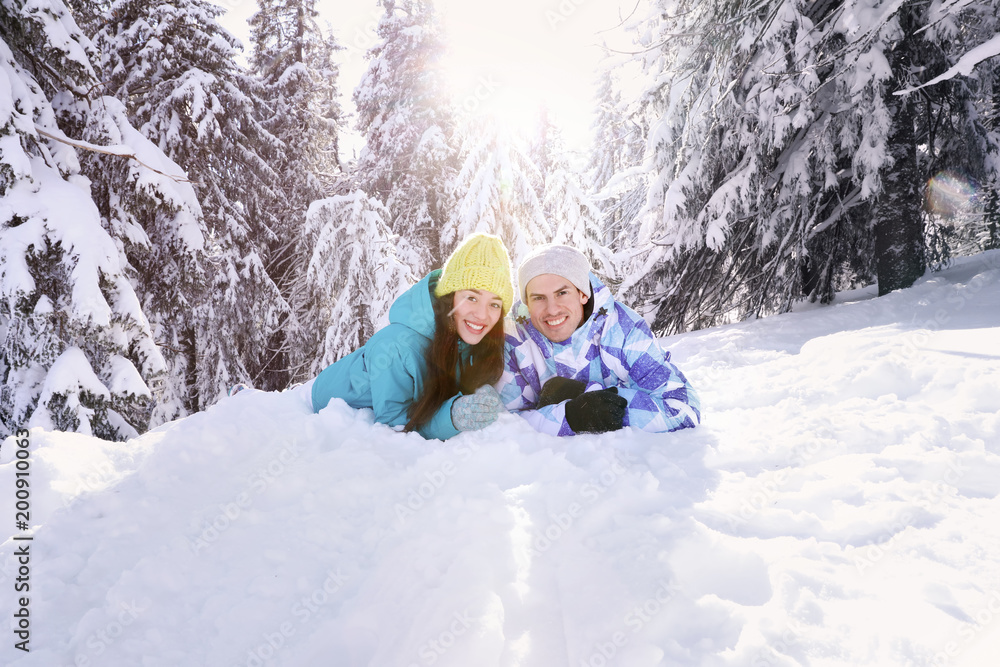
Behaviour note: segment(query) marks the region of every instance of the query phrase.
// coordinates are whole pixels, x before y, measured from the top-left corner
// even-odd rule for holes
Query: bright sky
[[[619,0],[511,0],[501,3],[478,0],[438,0],[436,5],[451,40],[450,71],[459,107],[471,113],[491,112],[522,131],[533,123],[541,103],[548,106],[550,119],[562,128],[568,145],[584,150],[589,140],[594,106],[595,77],[601,56],[600,41],[616,42],[611,34],[598,32],[619,25]],[[346,109],[351,107],[350,97],[365,68],[364,52],[376,42],[375,29],[383,11],[373,0],[319,0],[318,7],[346,51],[342,53],[340,85]],[[216,0],[230,12],[221,19],[224,25],[244,42],[249,42],[246,21],[257,9],[256,0]],[[636,0],[621,0],[625,16],[634,9]]]

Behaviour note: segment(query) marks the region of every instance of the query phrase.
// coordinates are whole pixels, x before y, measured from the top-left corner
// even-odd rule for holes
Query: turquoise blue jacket
[[[400,428],[408,422],[407,411],[421,391],[426,373],[425,352],[432,339],[435,328],[431,292],[442,272],[435,270],[396,299],[389,311],[390,324],[377,332],[359,349],[324,369],[317,377],[312,387],[312,402],[314,410],[318,412],[334,398],[341,398],[354,408],[371,408],[377,422]],[[451,419],[451,407],[457,395],[446,401],[434,415],[418,432],[425,438],[445,440],[459,433]],[[469,345],[459,341],[460,354],[467,356],[470,352]]]

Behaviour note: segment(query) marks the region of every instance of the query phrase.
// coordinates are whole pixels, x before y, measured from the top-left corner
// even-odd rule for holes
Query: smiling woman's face
[[[502,313],[502,300],[498,295],[486,290],[459,290],[454,293],[453,311],[451,316],[458,334],[462,340],[471,345],[479,343],[499,321]]]

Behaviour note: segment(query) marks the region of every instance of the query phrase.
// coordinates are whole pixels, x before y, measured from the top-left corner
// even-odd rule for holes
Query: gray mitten
[[[483,385],[472,394],[460,396],[452,404],[451,413],[453,424],[460,431],[479,430],[493,423],[505,408],[496,390],[491,385]]]

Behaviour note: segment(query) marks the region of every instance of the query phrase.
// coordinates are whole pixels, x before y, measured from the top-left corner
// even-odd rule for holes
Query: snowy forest
[[[611,49],[593,79],[593,136],[586,160],[566,149],[557,119],[540,112],[536,131],[524,137],[491,115],[468,115],[450,95],[438,66],[449,40],[431,1],[382,0],[376,38],[360,81],[341,80],[339,64],[343,49],[310,0],[259,0],[246,50],[218,21],[223,9],[205,0],[0,0],[0,438],[33,425],[120,441],[215,403],[238,381],[271,391],[302,381],[360,345],[382,324],[392,298],[442,262],[461,239],[477,230],[502,236],[515,264],[537,243],[564,242],[587,252],[597,273],[662,336],[785,312],[802,299],[826,305],[838,291],[877,283],[880,295],[905,287],[955,258],[1000,246],[1000,0],[641,0],[616,28],[631,36],[632,49]],[[364,140],[356,157],[340,147],[348,128]]]

